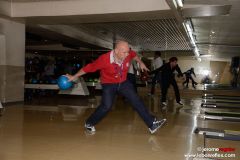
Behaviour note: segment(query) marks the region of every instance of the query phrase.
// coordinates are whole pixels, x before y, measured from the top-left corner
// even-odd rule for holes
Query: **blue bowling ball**
[[[53,79],[51,80],[51,84],[57,84],[57,80]]]
[[[57,81],[58,87],[59,85],[60,90],[66,90],[70,89],[73,85],[73,82],[67,80],[69,79],[65,76],[63,75],[59,77]]]
[[[38,80],[36,79],[32,79],[32,84],[37,84],[38,82]]]

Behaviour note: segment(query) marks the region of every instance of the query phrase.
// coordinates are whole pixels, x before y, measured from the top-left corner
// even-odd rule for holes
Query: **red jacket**
[[[102,55],[96,60],[94,62],[87,64],[84,68],[83,66],[83,71],[87,73],[90,72],[94,72],[98,70],[100,70],[100,79],[102,84],[107,83],[120,83],[126,80],[127,76],[127,73],[132,59],[136,56],[136,52],[135,52],[131,50],[129,53],[129,54],[124,60],[122,64],[117,64],[114,62],[113,55],[113,51],[111,51]]]

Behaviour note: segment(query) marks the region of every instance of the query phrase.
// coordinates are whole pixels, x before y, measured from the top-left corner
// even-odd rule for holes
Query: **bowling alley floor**
[[[194,158],[188,158],[184,155],[202,153],[200,150],[204,145],[204,140],[202,135],[192,133],[196,127],[203,127],[230,130],[240,130],[240,124],[235,122],[211,121],[205,121],[197,116],[200,112],[201,97],[202,91],[190,90],[181,90],[183,104],[185,105],[182,107],[176,104],[172,93],[170,92],[168,98],[168,106],[166,110],[162,110],[159,99],[160,99],[159,93],[153,97],[146,95],[147,91],[141,90],[140,95],[150,112],[160,118],[167,118],[167,123],[155,134],[151,135],[144,123],[128,102],[121,97],[117,98],[111,111],[96,127],[96,134],[92,135],[84,131],[84,121],[94,110],[100,101],[101,96],[91,97],[77,97],[71,98],[55,97],[52,101],[59,100],[57,104],[47,100],[38,99],[36,103],[18,104],[10,104],[6,106],[3,114],[0,118],[0,160],[149,160],[153,159],[164,160],[191,160]],[[240,146],[238,141],[231,141],[207,139],[205,148],[234,148],[233,154],[237,157],[231,159],[239,160]],[[216,152],[206,152],[210,154]]]

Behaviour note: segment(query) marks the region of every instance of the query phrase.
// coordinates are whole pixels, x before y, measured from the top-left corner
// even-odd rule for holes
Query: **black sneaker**
[[[178,105],[182,105],[184,104],[180,101],[176,103],[180,104]]]
[[[159,121],[155,119],[152,126],[149,128],[150,133],[153,134],[160,128],[161,128],[161,127],[166,121],[166,119],[163,119]]]
[[[87,131],[91,132],[95,132],[96,131],[95,127],[89,124],[85,123],[85,127]]]
[[[154,119],[153,124],[156,124],[161,123],[162,119],[160,120],[158,120],[155,116]]]

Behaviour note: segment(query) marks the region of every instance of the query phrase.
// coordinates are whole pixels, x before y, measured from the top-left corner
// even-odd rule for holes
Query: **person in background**
[[[130,50],[129,47],[128,42],[124,41],[117,41],[114,50],[111,51],[102,55],[96,60],[93,62],[88,64],[81,69],[74,75],[66,75],[69,79],[69,81],[73,81],[75,79],[85,74],[90,72],[94,72],[100,69],[100,78],[102,86],[102,98],[101,103],[85,122],[85,129],[93,134],[96,131],[95,126],[98,122],[104,118],[111,109],[114,99],[117,94],[120,94],[126,98],[132,105],[134,109],[140,116],[148,127],[151,134],[155,133],[164,123],[165,123],[166,119],[157,120],[157,118],[151,115],[146,108],[146,107],[140,98],[135,91],[133,85],[127,79],[127,74],[131,61],[134,60],[138,62],[141,70],[149,70],[136,54],[135,52]]]
[[[45,65],[43,76],[44,74],[44,80],[48,83],[52,82],[50,81],[54,79],[55,71],[55,62],[53,60],[49,60],[49,61],[46,66]]]
[[[163,65],[163,61],[161,57],[161,53],[160,51],[156,51],[154,57],[153,63],[152,63],[154,71],[155,70],[159,68]],[[154,74],[152,79],[152,83],[150,95],[154,95],[155,93],[155,87],[158,82],[160,85],[161,76],[161,72],[157,72],[155,73]]]
[[[179,67],[177,63],[178,59],[176,57],[172,57],[168,60],[170,61],[159,68],[151,72],[152,74],[156,74],[156,72],[161,72],[161,100],[163,105],[165,106],[167,105],[166,98],[167,92],[170,85],[170,83],[173,87],[175,93],[176,101],[179,105],[183,105],[183,103],[181,101],[179,90],[177,83],[175,79],[175,75],[174,72],[177,71],[179,76],[183,77],[183,75],[180,68]]]
[[[189,79],[192,81],[192,87],[195,88],[197,88],[194,86],[198,84],[198,83],[194,81],[194,80],[191,75],[193,74],[195,78],[196,76],[194,70],[194,68],[192,68],[183,73],[184,74],[185,74],[186,79],[183,83],[183,85],[184,87],[186,82],[186,86],[188,89]]]

